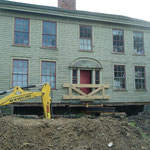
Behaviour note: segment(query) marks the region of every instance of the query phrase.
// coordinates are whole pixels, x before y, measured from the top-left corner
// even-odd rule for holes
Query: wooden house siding
[[[64,83],[70,83],[70,70],[69,66],[75,59],[82,58],[88,58],[93,59],[100,62],[103,68],[101,71],[101,84],[109,84],[110,88],[106,92],[110,97],[110,99],[106,101],[104,99],[103,103],[128,102],[150,102],[150,35],[150,28],[124,24],[121,25],[108,22],[101,22],[89,20],[68,18],[55,16],[21,12],[17,12],[9,10],[0,10],[0,58],[0,91],[7,89],[12,88],[12,59],[27,59],[29,62],[29,79],[28,84],[41,84],[41,61],[56,61],[56,90],[52,90],[52,95],[53,103],[68,103],[68,100],[63,100],[63,96],[68,94],[68,90],[62,87]],[[29,18],[30,20],[30,39],[29,46],[26,47],[22,46],[16,46],[13,44],[14,32],[14,17]],[[57,43],[56,48],[42,48],[42,20],[55,21],[57,24]],[[79,25],[88,25],[92,26],[92,41],[93,51],[80,51]],[[113,87],[114,65],[125,65],[126,71],[126,91],[115,91]],[[117,54],[113,52],[112,28],[122,29],[124,32],[124,46],[125,50],[124,54]],[[135,84],[134,82],[135,78],[134,67],[136,66],[145,66],[146,82],[146,90],[139,92],[135,90]],[[144,36],[144,45],[145,55],[135,55],[133,48],[133,31],[138,31],[143,32]],[[35,100],[31,100],[28,102],[39,102],[40,98]],[[71,100],[72,103],[77,103],[80,101]],[[100,103],[103,101],[101,100],[96,101],[96,103]]]

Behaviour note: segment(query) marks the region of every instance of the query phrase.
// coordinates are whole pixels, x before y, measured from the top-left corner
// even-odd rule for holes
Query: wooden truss
[[[103,84],[73,84],[65,83],[63,86],[63,87],[68,88],[69,88],[69,95],[65,95],[64,94],[63,99],[67,99],[69,100],[74,99],[78,99],[82,101],[92,101],[96,99],[99,100],[104,100],[102,99],[108,100],[110,97],[106,95],[105,94],[105,89],[106,89],[110,88],[110,86],[105,84],[101,85]],[[92,89],[90,93],[88,94],[87,94],[80,90],[80,88],[90,88]],[[76,93],[76,95],[73,95],[73,91],[77,92]],[[100,92],[101,90],[101,94]],[[99,95],[98,93],[99,91]]]

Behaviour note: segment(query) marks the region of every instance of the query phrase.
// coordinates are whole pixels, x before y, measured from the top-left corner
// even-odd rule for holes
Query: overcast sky
[[[96,12],[111,14],[115,14],[127,16],[131,17],[148,21],[150,21],[150,0],[76,0],[76,9],[79,10],[89,11]],[[22,2],[36,4],[49,6],[53,6],[57,7],[57,0],[10,0],[13,1]]]

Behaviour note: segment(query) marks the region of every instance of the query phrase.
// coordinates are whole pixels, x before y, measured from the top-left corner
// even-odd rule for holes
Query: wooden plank
[[[116,103],[118,104],[114,103],[105,103],[106,101],[104,103],[100,104],[94,104],[96,105],[92,104],[89,104],[89,107],[94,107],[107,106],[105,107],[110,106],[124,106],[127,105],[125,106],[132,105],[141,105],[150,104],[150,102],[145,102],[141,103],[137,102],[139,103]],[[55,107],[63,107],[67,106],[72,107],[85,107],[85,104],[81,103],[83,104],[79,104],[78,101],[76,104],[70,103],[70,102],[69,100],[67,104],[67,102],[63,103],[52,103],[52,106]],[[33,105],[29,103],[28,102],[27,106],[34,106],[34,103]],[[38,106],[41,106],[42,108],[42,102],[40,105],[38,104],[39,105],[35,104]]]
[[[63,87],[70,87],[72,85],[77,88],[85,88],[83,87],[88,88],[100,88],[98,87],[110,88],[110,85],[106,84],[73,84],[65,83],[64,82]]]
[[[109,117],[107,116],[112,117],[118,117],[116,118],[120,117],[118,118],[124,118],[128,115],[124,112],[115,112],[110,114],[109,112],[103,112],[105,113],[101,113],[100,116],[103,117]]]
[[[150,102],[115,102],[113,103],[104,103],[104,106],[123,106],[136,105],[144,105],[148,104],[149,106]]]
[[[95,94],[102,89],[104,88],[102,87],[100,87],[96,89],[95,90],[88,94],[88,96],[91,96]]]
[[[69,99],[67,100],[74,99],[79,99],[83,101],[84,100],[89,100],[93,101],[95,99],[101,99],[99,100],[105,99],[109,99],[110,97],[105,95],[105,88],[109,88],[111,86],[107,85],[93,84],[72,84],[66,83],[62,86],[64,87],[68,87],[69,89],[69,95],[65,95],[64,94],[63,99]],[[96,89],[90,93],[88,94],[87,94],[83,92],[79,89],[77,88],[98,88]],[[102,95],[93,95],[95,94],[99,91],[102,90]],[[79,94],[81,95],[72,95],[72,90],[73,90]]]
[[[92,96],[92,98],[81,98],[80,101],[92,101],[96,99],[99,100],[109,100],[110,97],[108,96]]]
[[[88,95],[75,87],[73,86],[72,86],[72,89],[78,93],[84,96]],[[72,96],[73,98],[73,95]]]
[[[78,99],[82,100],[83,99],[88,100],[92,99],[91,100],[97,99],[101,99],[101,100],[105,99],[109,99],[111,97],[107,96],[98,95],[92,96],[74,96],[74,94],[71,98],[69,95],[65,95],[64,97],[63,95],[63,99]]]
[[[69,94],[72,98],[72,89],[73,88],[69,87]]]
[[[70,104],[67,106],[72,107],[86,107],[85,103],[83,104]],[[103,104],[98,104],[92,105],[94,104],[90,105],[92,104],[88,104],[88,107],[103,107]]]
[[[92,104],[89,104],[89,108],[90,107],[107,106],[105,107],[110,106],[121,106],[136,105],[143,105],[150,104],[150,102],[141,102],[143,103],[139,102],[129,102],[131,103],[126,102],[120,103],[122,102],[115,103],[117,102],[111,103],[108,102],[106,103],[105,104],[106,100],[104,103],[100,104],[94,104],[96,105]],[[26,103],[28,102],[17,102],[19,103],[10,104],[15,107],[19,107],[19,106],[21,107],[26,106],[33,107],[31,106],[35,107],[33,106],[37,107],[41,107],[43,106],[42,103],[43,102],[29,103],[31,102]],[[63,107],[67,106],[74,107],[85,107],[85,104],[74,104],[69,102],[67,103],[52,103],[52,107]]]
[[[102,90],[102,94],[104,97],[105,93],[105,88],[103,88]]]
[[[90,107],[92,108],[87,108],[87,111],[90,112],[100,112],[98,113],[103,112],[115,112],[115,107]]]

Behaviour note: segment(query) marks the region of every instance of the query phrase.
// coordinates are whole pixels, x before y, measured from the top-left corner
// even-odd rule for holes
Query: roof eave
[[[67,10],[67,11],[63,9],[59,8],[43,6],[42,7],[37,5],[27,4],[24,6],[20,4],[22,3],[12,2],[7,4],[3,3],[0,2],[0,9],[16,11],[27,12],[39,14],[49,15],[65,17],[69,18],[80,19],[95,21],[105,22],[110,23],[120,24],[127,25],[137,26],[150,28],[150,23],[145,21],[138,21],[135,19],[125,19],[127,20],[122,19],[114,18],[106,14],[106,16],[100,16],[94,14],[98,14],[99,13],[85,12],[83,10],[83,14],[82,11],[71,11]],[[17,5],[18,3],[19,5],[19,6]],[[31,7],[34,6],[36,7]],[[106,17],[108,16],[110,17]],[[47,9],[44,9],[45,8]]]

